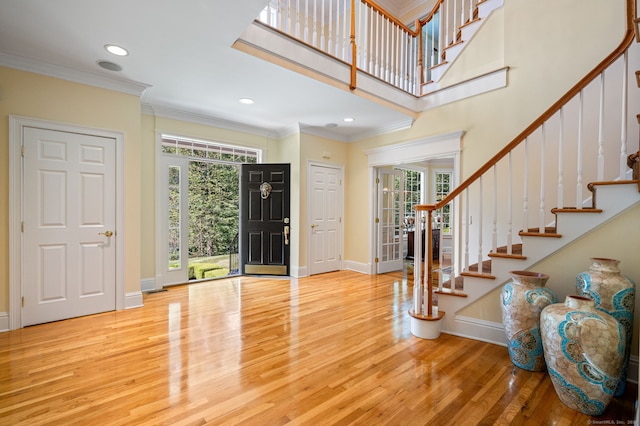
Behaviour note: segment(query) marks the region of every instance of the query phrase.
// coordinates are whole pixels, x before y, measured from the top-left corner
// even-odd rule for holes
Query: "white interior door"
[[[402,269],[404,261],[403,254],[403,243],[402,226],[404,215],[404,184],[402,171],[385,168],[378,169],[377,190],[378,205],[376,222],[377,226],[377,273],[383,273]]]
[[[341,260],[343,233],[342,229],[342,169],[328,166],[311,164],[309,168],[308,178],[310,184],[309,193],[310,254],[309,271],[310,275],[333,271],[341,269]]]
[[[116,143],[112,138],[29,127],[25,127],[23,135],[24,158],[23,163],[23,241],[22,268],[23,326],[58,320],[116,309]]]

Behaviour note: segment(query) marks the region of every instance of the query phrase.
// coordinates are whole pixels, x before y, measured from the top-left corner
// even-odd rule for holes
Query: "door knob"
[[[313,224],[312,224],[311,227],[313,229],[314,229],[319,225]]]
[[[107,237],[111,237],[113,234],[113,232],[108,230],[103,233],[98,233],[98,235],[105,235]]]

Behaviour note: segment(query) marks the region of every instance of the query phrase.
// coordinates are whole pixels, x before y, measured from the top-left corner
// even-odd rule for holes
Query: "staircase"
[[[424,72],[423,83],[421,87],[421,95],[427,95],[446,87],[442,82],[442,78],[451,65],[455,62],[456,58],[460,55],[493,11],[503,6],[505,0],[483,0],[472,6],[467,20],[457,27],[451,36],[451,40],[447,40],[447,36],[440,40],[440,48],[433,47],[431,43],[426,43],[424,55],[426,66]],[[428,16],[435,16],[436,12],[442,14],[449,9],[446,3],[443,3]],[[430,21],[426,21],[423,25],[426,25],[426,34],[429,35]],[[444,22],[448,21],[446,17],[440,16],[439,22]]]
[[[440,318],[443,332],[501,344],[506,344],[501,322],[480,320],[459,314],[483,298],[492,297],[495,301],[482,304],[499,311],[499,288],[510,279],[509,271],[535,269],[537,265],[627,210],[640,204],[640,183],[638,179],[638,146],[636,142],[640,120],[637,102],[628,102],[628,98],[639,99],[640,77],[640,38],[634,3],[628,1],[628,30],[619,47],[537,120],[440,203],[421,207],[426,223],[431,223],[431,213],[451,202],[461,229],[454,237],[455,244],[453,265],[435,271],[440,279],[433,298],[429,297],[433,274],[424,274],[424,281],[416,283],[423,310],[420,314],[427,318]],[[618,97],[618,111],[610,113],[610,102],[604,94],[617,90],[624,95]],[[432,299],[438,310],[433,312],[429,304]],[[626,109],[630,103],[635,110]],[[613,133],[605,129],[617,128]],[[592,116],[585,111],[596,111]]]

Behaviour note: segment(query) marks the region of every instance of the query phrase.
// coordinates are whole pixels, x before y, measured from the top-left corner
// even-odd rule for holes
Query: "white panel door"
[[[339,270],[341,269],[342,231],[342,169],[316,165],[310,165],[309,172],[310,189],[308,193],[310,198],[309,206],[310,228],[310,260],[309,271],[310,275]]]
[[[116,309],[116,247],[115,243],[116,207],[116,142],[111,138],[26,127],[23,134],[24,158],[23,273],[23,326],[53,321]]]
[[[377,249],[377,273],[383,273],[402,269],[404,261],[403,249],[402,223],[404,216],[404,185],[402,172],[398,170],[384,169],[378,169],[378,212],[376,220],[377,224]]]

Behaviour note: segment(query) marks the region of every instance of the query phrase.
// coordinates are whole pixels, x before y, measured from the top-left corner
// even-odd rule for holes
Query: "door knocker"
[[[267,199],[269,196],[272,189],[272,186],[267,182],[263,182],[260,186],[260,191],[262,199]]]

